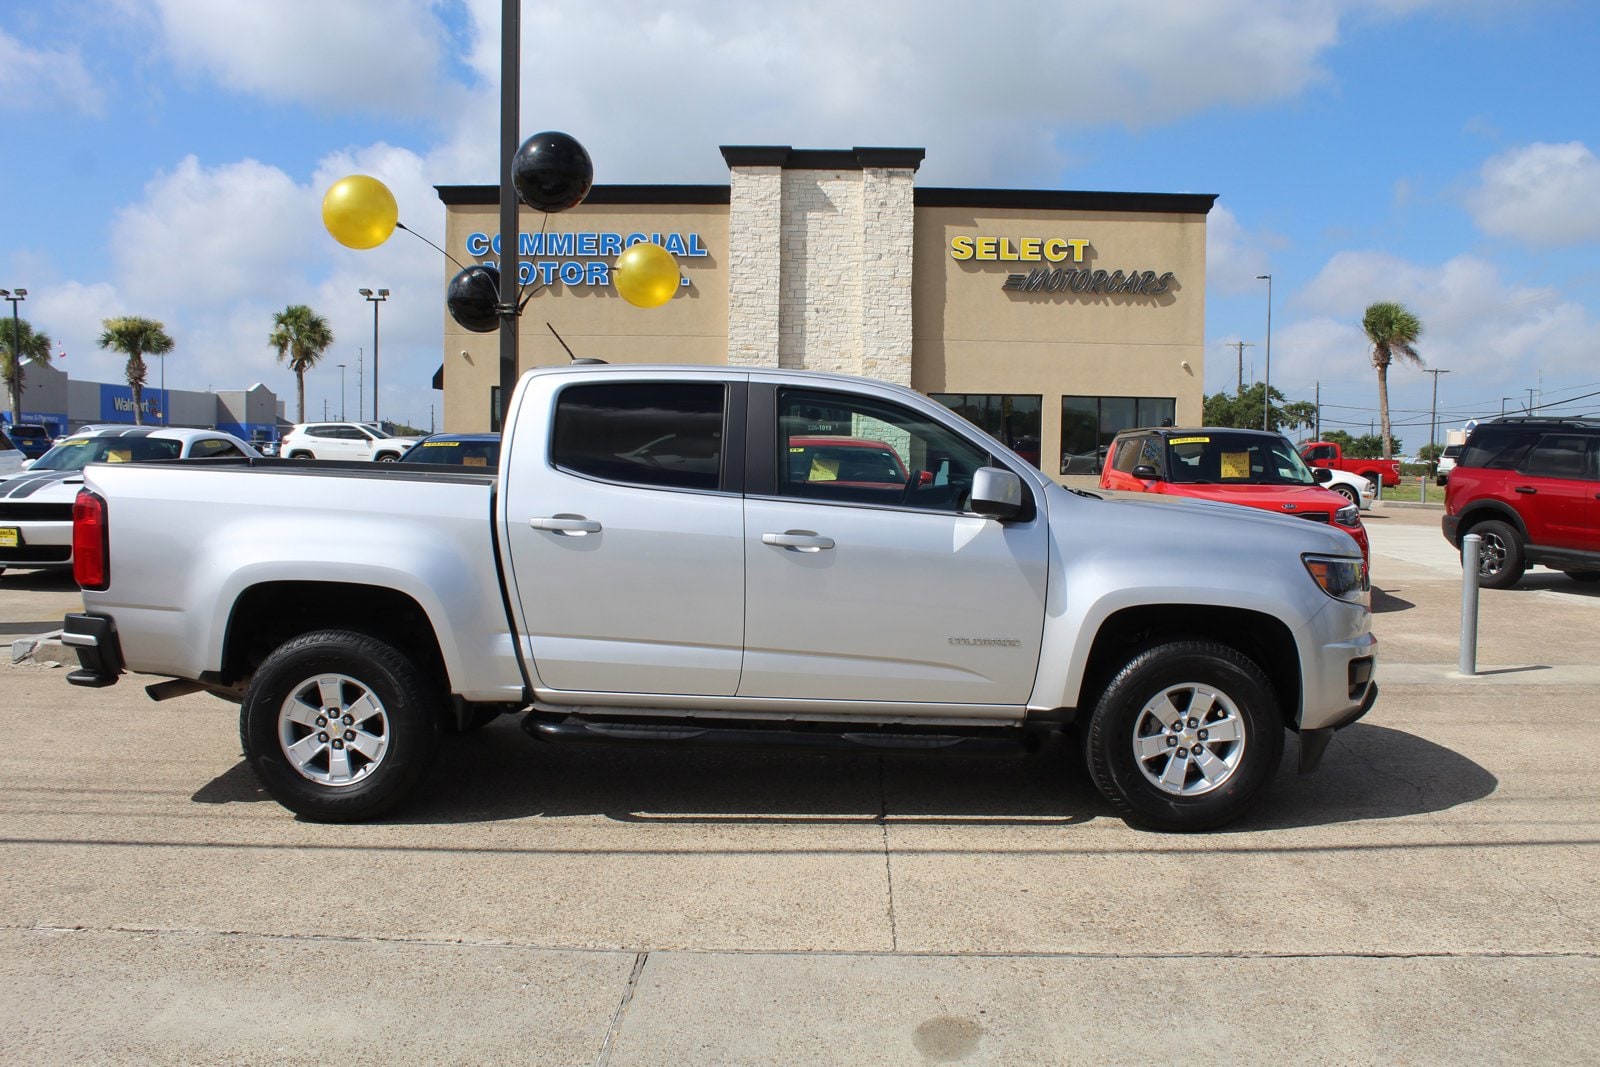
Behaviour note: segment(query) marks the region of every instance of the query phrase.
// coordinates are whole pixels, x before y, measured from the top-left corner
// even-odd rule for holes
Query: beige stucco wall
[[[913,301],[913,387],[925,392],[1041,394],[1045,472],[1055,474],[1060,435],[1062,395],[1170,397],[1176,399],[1176,422],[1198,424],[1203,406],[1205,254],[1205,215],[1129,212],[1084,212],[936,207],[917,209]],[[1003,286],[1009,274],[1052,268],[1172,272],[1168,292],[1158,295],[1007,291]],[[1086,240],[1083,262],[960,261],[951,256],[952,237],[1006,237],[1015,251],[1023,238]]]
[[[548,217],[548,232],[661,233],[698,234],[708,255],[679,257],[680,271],[691,283],[663,307],[642,310],[629,304],[610,286],[551,286],[528,299],[519,322],[520,369],[566,363],[569,357],[545,324],[551,324],[577,356],[622,363],[724,364],[728,354],[728,209],[726,205],[585,205]],[[490,390],[499,383],[498,333],[477,334],[464,329],[452,320],[440,301],[444,324],[444,429],[451,432],[482,431],[489,427]],[[498,208],[493,205],[451,205],[446,212],[447,249],[464,264],[475,261],[467,251],[467,238],[475,232],[492,236],[498,232]],[[524,209],[518,222],[524,233],[538,233],[544,220],[539,213]],[[447,262],[440,288],[442,292],[458,268]],[[475,258],[479,263],[499,260],[492,252]],[[616,256],[588,256],[580,258],[613,262]]]

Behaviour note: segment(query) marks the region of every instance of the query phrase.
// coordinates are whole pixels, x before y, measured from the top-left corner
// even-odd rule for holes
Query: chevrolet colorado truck
[[[1334,731],[1362,717],[1376,697],[1367,569],[1353,540],[1328,526],[1203,501],[1114,501],[1060,487],[983,432],[916,391],[859,378],[759,369],[572,365],[526,372],[508,407],[499,470],[263,459],[89,466],[74,508],[74,560],[86,610],[66,617],[63,639],[81,658],[73,685],[109,686],[125,671],[166,678],[147,687],[156,700],[202,690],[239,704],[244,757],[274,799],[310,820],[351,821],[377,816],[407,798],[444,735],[517,711],[528,734],[547,741],[768,744],[884,753],[1024,745],[1056,732],[1081,741],[1092,778],[1118,814],[1150,827],[1187,832],[1234,819],[1272,778],[1289,731],[1298,734],[1301,771],[1315,767]],[[863,441],[893,452],[894,479],[851,475],[843,464]]]

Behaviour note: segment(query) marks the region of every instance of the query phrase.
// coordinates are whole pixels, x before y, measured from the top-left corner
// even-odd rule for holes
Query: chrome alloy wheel
[[[1136,762],[1147,780],[1167,794],[1186,797],[1206,794],[1225,784],[1238,769],[1246,747],[1246,735],[1239,710],[1224,693],[1199,683],[1182,683],[1165,688],[1145,704],[1136,718],[1132,741]]]
[[[290,765],[304,778],[322,785],[338,787],[356,784],[374,772],[382,762],[389,747],[390,730],[388,713],[372,690],[355,678],[341,674],[320,674],[306,680],[292,690],[281,706],[278,717],[279,744]]]
[[[1480,539],[1479,552],[1479,572],[1481,578],[1490,578],[1498,575],[1507,567],[1507,547],[1503,539],[1494,533],[1485,534],[1479,532]]]

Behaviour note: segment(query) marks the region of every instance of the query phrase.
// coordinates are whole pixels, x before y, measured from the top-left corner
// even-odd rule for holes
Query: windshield
[[[498,466],[501,441],[497,438],[489,440],[425,440],[411,447],[402,458],[404,462],[494,468]]]
[[[1168,479],[1174,483],[1217,484],[1316,485],[1311,470],[1285,438],[1252,434],[1210,433],[1176,436],[1168,439]]]
[[[33,464],[30,470],[53,470],[76,471],[93,462],[131,462],[180,458],[181,442],[173,439],[142,437],[106,437],[86,438],[80,437],[67,439],[49,450]]]

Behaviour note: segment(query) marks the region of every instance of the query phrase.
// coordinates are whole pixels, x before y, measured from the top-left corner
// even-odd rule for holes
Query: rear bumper
[[[62,644],[75,650],[79,659],[80,669],[68,673],[67,680],[72,685],[100,688],[115,684],[124,669],[124,662],[114,621],[111,617],[82,613],[67,614],[63,621]]]

